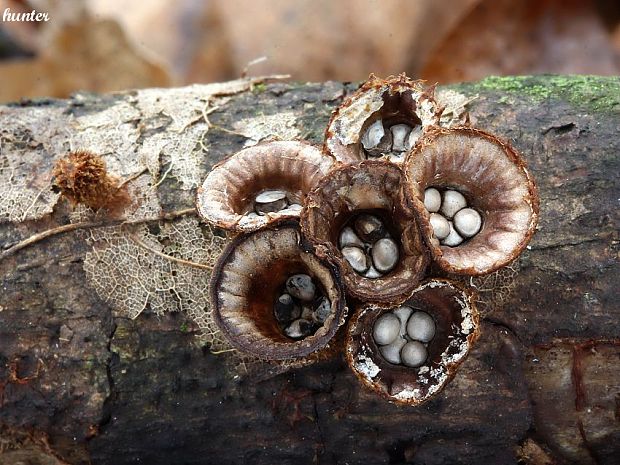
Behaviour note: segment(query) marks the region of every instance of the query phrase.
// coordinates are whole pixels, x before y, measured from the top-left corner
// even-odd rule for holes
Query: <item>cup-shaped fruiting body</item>
[[[385,161],[368,160],[355,165],[343,165],[330,172],[306,198],[301,220],[304,234],[316,247],[316,253],[330,257],[338,264],[348,293],[365,302],[381,302],[390,303],[406,296],[417,286],[429,262],[429,256],[419,232],[418,224],[404,189],[404,176],[400,167]]]
[[[329,170],[333,162],[333,158],[323,154],[319,148],[302,141],[272,141],[244,149],[216,165],[198,190],[196,203],[198,212],[204,220],[224,229],[239,232],[247,232],[256,230],[279,219],[299,217],[304,197]]]
[[[417,143],[428,128],[439,123],[442,109],[434,99],[434,87],[424,87],[421,82],[412,80],[402,74],[398,76],[391,76],[384,80],[371,75],[365,83],[334,112],[326,132],[325,147],[328,152],[334,155],[337,160],[346,163],[355,163],[362,160],[382,157],[401,165],[406,155]]]
[[[443,270],[453,273],[479,275],[492,272],[514,260],[528,243],[535,231],[539,214],[539,200],[536,186],[522,159],[511,145],[483,131],[470,127],[459,127],[451,129],[435,128],[408,157],[404,170],[413,201],[420,216],[421,228],[434,260]]]
[[[346,339],[346,354],[348,363],[362,383],[389,400],[398,403],[417,405],[424,403],[440,392],[453,377],[479,335],[479,319],[472,292],[450,281],[434,279],[424,282],[402,304],[395,306],[364,305],[357,310],[348,327]],[[397,332],[392,326],[399,327]]]
[[[251,355],[272,360],[304,357],[326,346],[346,317],[344,290],[336,268],[327,260],[317,257],[302,240],[298,221],[286,220],[277,222],[260,230],[237,236],[225,249],[214,268],[210,285],[212,308],[215,322],[232,346]]]

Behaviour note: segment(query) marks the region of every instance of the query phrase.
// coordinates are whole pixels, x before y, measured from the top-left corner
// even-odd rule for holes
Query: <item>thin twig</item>
[[[145,243],[134,234],[128,234],[134,242],[141,247],[150,252],[154,254],[170,261],[197,268],[208,270],[212,270],[212,266],[202,264],[179,258],[172,256],[156,250],[151,247]]]
[[[211,102],[208,99],[201,111],[203,119],[207,126],[207,130],[214,129],[229,134],[243,137],[248,139],[248,136],[236,131],[228,129],[224,127],[217,125],[213,124],[207,116],[222,107],[219,106],[209,107]],[[202,138],[200,142],[202,146]],[[204,150],[204,144],[203,147]]]
[[[232,349],[225,349],[214,351],[210,351],[211,354],[216,355],[222,354],[225,353],[234,352],[238,349],[230,348]]]
[[[241,78],[246,78],[250,67],[251,67],[257,64],[264,62],[268,60],[268,56],[261,56],[248,62],[242,71],[241,76]]]
[[[168,212],[155,217],[130,220],[121,219],[117,220],[110,220],[92,221],[68,224],[49,229],[33,235],[23,240],[4,251],[0,253],[0,261],[13,255],[20,250],[43,240],[49,237],[77,230],[90,229],[94,228],[121,225],[125,225],[140,224],[155,221],[160,221],[171,220],[182,216],[193,215],[197,214],[195,207],[186,209]]]
[[[158,187],[166,178],[167,176],[171,171],[173,167],[173,163],[171,161],[167,170],[163,175],[160,180],[155,183],[152,187],[154,189]]]
[[[243,137],[247,139],[250,139],[250,137],[240,132],[228,129],[222,126],[216,125],[212,123],[210,123],[210,129],[219,131],[227,133],[227,134],[239,136]]]
[[[122,180],[117,187],[119,189],[129,182],[137,178],[143,174],[144,173],[148,171],[148,168],[143,168],[142,170],[138,172],[133,174]]]

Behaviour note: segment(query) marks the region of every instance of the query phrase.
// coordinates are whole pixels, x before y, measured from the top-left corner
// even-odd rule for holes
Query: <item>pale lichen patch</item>
[[[203,166],[203,162],[205,155],[202,143],[209,128],[206,122],[200,122],[191,126],[182,133],[177,135],[169,134],[169,141],[162,149],[162,164],[170,164],[172,175],[179,180],[181,189],[186,190],[190,190],[196,188],[202,181],[207,174]]]
[[[0,223],[6,221],[19,223],[24,221],[38,219],[52,212],[54,206],[60,195],[52,192],[48,177],[41,187],[34,188],[29,179],[19,174],[19,169],[12,164],[9,158],[2,153],[2,143],[0,140]]]
[[[208,283],[211,271],[165,258],[167,256],[211,267],[223,248],[224,239],[216,235],[207,227],[201,228],[196,218],[187,217],[176,221],[159,224],[160,231],[156,235],[144,225],[107,227],[91,231],[88,240],[93,249],[85,255],[84,268],[88,281],[102,299],[111,305],[117,315],[132,318],[139,316],[147,306],[156,314],[174,311],[182,311],[199,327],[203,340],[213,345],[218,345],[218,334],[209,315]]]
[[[162,114],[171,118],[172,122],[168,128],[169,131],[181,133],[192,124],[198,121],[202,118],[202,109],[206,107],[206,102],[214,95],[209,90],[209,86],[194,85],[192,86],[170,89],[163,93],[160,89],[146,89],[138,91],[135,98],[135,106],[146,119],[157,115]]]
[[[38,219],[52,212],[54,206],[60,195],[51,191],[51,173],[54,153],[63,148],[66,141],[66,132],[67,119],[62,109],[34,108],[13,108],[10,112],[5,108],[0,108],[0,222],[19,222]]]
[[[159,178],[161,167],[161,155],[170,142],[169,136],[162,132],[160,132],[148,137],[145,137],[142,143],[138,148],[137,153],[137,161],[146,168],[153,179],[156,180]]]
[[[451,89],[441,88],[436,91],[435,97],[440,106],[445,107],[440,119],[441,126],[450,127],[462,124],[464,121],[464,117],[468,110],[468,105],[477,99],[479,95],[465,95]]]
[[[135,150],[140,133],[136,123],[140,118],[140,112],[127,102],[123,101],[111,106],[104,110],[75,117],[71,122],[70,146],[72,150],[86,149],[102,156],[106,163],[108,170],[121,176],[128,176],[137,172],[144,168],[133,155]]]
[[[239,121],[235,122],[233,126],[236,132],[248,139],[244,145],[247,147],[258,144],[260,141],[272,138],[284,140],[292,140],[300,136],[299,130],[296,126],[298,114],[292,111],[284,111],[270,115],[261,115],[253,117],[240,119]]]

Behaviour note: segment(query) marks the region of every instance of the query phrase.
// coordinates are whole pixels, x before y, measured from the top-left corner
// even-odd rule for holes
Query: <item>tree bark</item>
[[[111,464],[347,463],[351,464],[566,463],[613,464],[620,455],[620,364],[618,231],[620,98],[620,78],[543,76],[518,78],[497,78],[439,88],[439,96],[457,110],[465,105],[473,124],[511,141],[525,158],[541,192],[540,228],[519,262],[519,272],[506,283],[513,289],[495,288],[504,298],[501,305],[493,300],[482,323],[483,335],[453,381],[432,401],[418,408],[393,406],[360,386],[341,356],[269,377],[253,372],[244,377],[232,371],[227,354],[216,355],[196,342],[196,326],[181,312],[156,316],[147,308],[135,319],[119,316],[88,284],[82,261],[91,248],[80,231],[53,236],[0,259],[0,464],[30,463]],[[160,182],[155,195],[164,213],[192,207],[195,187],[215,163],[250,142],[275,135],[286,138],[301,137],[320,144],[331,112],[356,86],[337,83],[309,84],[264,83],[256,81],[217,87],[199,86],[183,89],[156,89],[99,96],[80,94],[69,100],[28,101],[0,107],[0,167],[13,169],[5,197],[19,189],[41,193],[48,184],[53,159],[69,149],[91,148],[105,156],[111,171],[126,178],[143,170]],[[21,196],[0,217],[0,247],[2,251],[35,233],[68,223],[72,206],[46,192],[20,208]]]

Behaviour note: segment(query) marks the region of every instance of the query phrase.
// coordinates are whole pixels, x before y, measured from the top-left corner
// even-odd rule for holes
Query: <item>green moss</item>
[[[258,83],[252,86],[252,92],[255,94],[259,94],[264,93],[267,87],[265,83]]]
[[[567,102],[578,108],[582,108],[595,113],[607,113],[613,111],[620,111],[620,78],[582,75],[543,75],[539,76],[514,76],[504,77],[492,76],[471,84],[458,84],[453,89],[468,93],[480,93],[492,91],[509,94],[516,94],[529,97],[533,102],[538,103],[547,100],[558,100]]]

